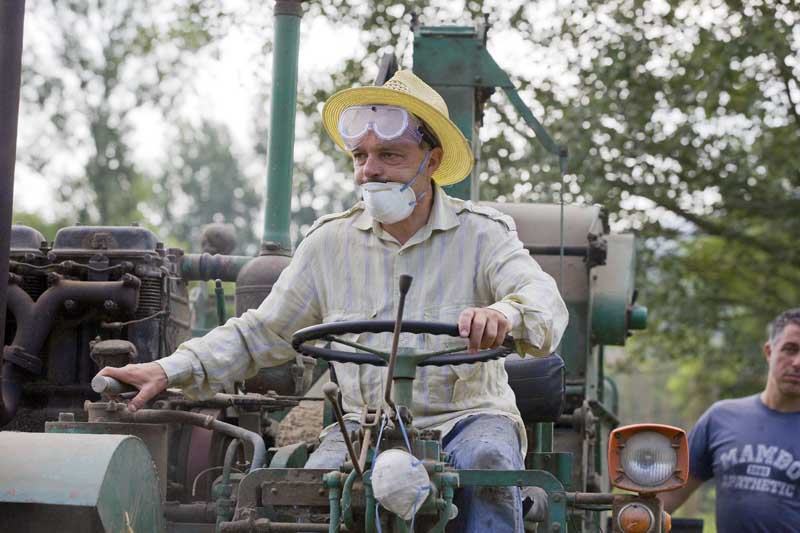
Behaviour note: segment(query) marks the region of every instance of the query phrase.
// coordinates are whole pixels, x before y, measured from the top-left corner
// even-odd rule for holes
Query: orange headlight
[[[608,461],[611,483],[616,487],[641,493],[648,494],[676,489],[685,484],[688,478],[688,445],[685,431],[676,427],[654,424],[637,424],[616,429],[611,433],[608,449]]]

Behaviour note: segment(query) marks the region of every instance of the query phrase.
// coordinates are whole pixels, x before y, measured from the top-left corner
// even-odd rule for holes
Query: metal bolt
[[[104,309],[107,311],[112,311],[117,309],[117,305],[113,300],[109,299],[108,299],[104,301]]]
[[[74,309],[77,305],[75,301],[76,300],[68,299],[64,301],[64,308],[69,311]]]
[[[551,526],[551,531],[556,532],[560,532],[561,530],[561,525],[557,523],[556,523]]]
[[[274,495],[276,495],[278,492],[277,488],[274,487],[270,489],[270,492]]]

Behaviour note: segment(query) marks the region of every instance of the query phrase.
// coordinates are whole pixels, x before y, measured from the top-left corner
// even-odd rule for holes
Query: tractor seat
[[[522,358],[516,354],[511,354],[505,358],[505,366],[508,376],[508,381],[516,397],[516,403],[524,423],[555,422],[562,413],[565,402],[565,363],[557,353],[553,353],[545,357],[532,357]]]

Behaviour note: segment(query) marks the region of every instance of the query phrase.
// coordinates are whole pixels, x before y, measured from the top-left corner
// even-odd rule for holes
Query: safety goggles
[[[364,106],[352,106],[345,109],[340,116],[338,124],[338,130],[345,145],[349,150],[353,150],[370,130],[374,132],[377,137],[385,141],[390,141],[405,137],[417,143],[430,136],[430,143],[435,142],[432,135],[426,132],[422,123],[419,119],[404,109],[399,107],[386,105],[368,105]]]

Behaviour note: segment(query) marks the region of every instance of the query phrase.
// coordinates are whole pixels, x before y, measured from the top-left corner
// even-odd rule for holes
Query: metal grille
[[[136,313],[136,318],[144,318],[152,315],[162,310],[162,282],[160,278],[142,277],[142,283],[140,288],[139,303]]]

